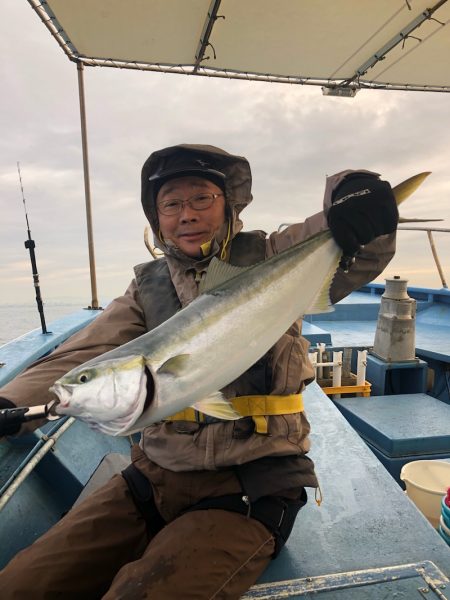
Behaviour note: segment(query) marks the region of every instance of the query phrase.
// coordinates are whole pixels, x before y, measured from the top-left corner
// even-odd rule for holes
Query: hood
[[[144,212],[152,228],[155,246],[162,250],[166,255],[173,256],[183,261],[198,262],[188,258],[174,247],[168,245],[160,239],[158,233],[159,227],[158,218],[154,202],[155,183],[152,178],[161,171],[169,171],[173,164],[177,164],[183,155],[191,157],[207,163],[211,168],[225,175],[225,194],[227,209],[227,215],[231,216],[231,239],[242,229],[243,225],[239,217],[241,211],[252,201],[251,188],[251,172],[249,163],[245,158],[231,154],[217,147],[207,145],[181,144],[157,151],[151,154],[142,167],[141,188],[141,199]],[[225,226],[217,235],[217,243],[213,244],[211,253],[207,259],[217,253],[219,244],[228,232]]]

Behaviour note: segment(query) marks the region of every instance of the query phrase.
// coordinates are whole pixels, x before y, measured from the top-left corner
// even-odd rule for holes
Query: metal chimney
[[[407,289],[407,280],[396,276],[390,279],[386,279],[385,291],[382,296],[373,349],[373,354],[384,361],[390,362],[413,361],[417,360],[415,356],[415,327],[416,301],[408,296]]]

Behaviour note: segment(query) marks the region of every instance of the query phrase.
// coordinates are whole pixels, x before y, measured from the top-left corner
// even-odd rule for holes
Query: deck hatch
[[[446,576],[431,561],[425,561],[420,563],[392,566],[361,571],[356,571],[256,585],[244,596],[242,600],[256,599],[261,600],[272,600],[286,598],[315,598],[319,596],[325,600],[378,600],[397,597],[412,600],[435,599],[450,600],[450,583]]]

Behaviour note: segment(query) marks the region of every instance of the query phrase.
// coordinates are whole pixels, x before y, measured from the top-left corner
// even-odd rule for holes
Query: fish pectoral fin
[[[243,417],[242,415],[236,411],[228,400],[219,392],[215,392],[206,398],[195,403],[192,408],[209,416],[226,420],[236,420]]]
[[[231,265],[214,257],[210,262],[206,275],[201,281],[199,285],[199,293],[201,294],[209,291],[215,288],[252,267],[243,267]]]
[[[165,361],[157,370],[157,375],[166,374],[176,376],[180,376],[188,367],[188,361],[190,357],[190,354],[181,354],[172,357]]]

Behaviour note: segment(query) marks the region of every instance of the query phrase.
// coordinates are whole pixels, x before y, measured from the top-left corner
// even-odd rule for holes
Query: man
[[[230,423],[187,410],[144,430],[140,445],[132,449],[132,465],[86,499],[29,548],[17,555],[0,575],[1,598],[99,598],[110,599],[161,598],[238,598],[251,586],[287,540],[298,511],[306,502],[305,487],[318,487],[313,465],[307,456],[309,425],[302,407],[301,391],[313,378],[300,321],[293,324],[269,352],[240,377],[221,390],[227,398],[250,395],[257,401],[268,396],[276,399],[265,417],[246,417]],[[135,267],[135,278],[123,297],[117,298],[93,323],[0,390],[3,406],[30,405],[35,397],[42,400],[51,384],[67,371],[93,357],[151,330],[198,296],[198,286],[213,256],[237,265],[253,264],[329,227],[345,254],[331,287],[331,299],[335,302],[379,274],[393,255],[398,213],[390,186],[368,171],[347,171],[327,179],[324,211],[279,233],[243,232],[240,211],[252,201],[250,167],[245,159],[211,146],[180,145],[152,153],[142,169],[142,204],[164,258]],[[299,407],[295,413],[284,414],[285,399]],[[149,381],[148,402],[153,392]]]

